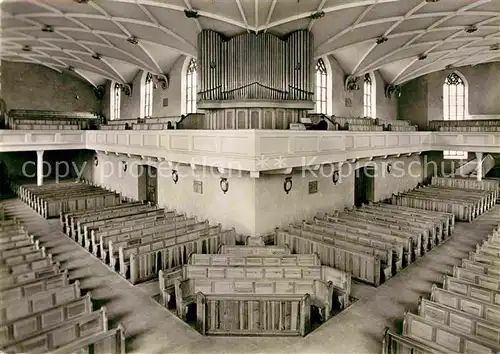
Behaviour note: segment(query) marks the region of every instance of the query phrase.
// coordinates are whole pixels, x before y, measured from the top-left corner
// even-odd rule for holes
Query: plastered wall
[[[402,94],[399,100],[399,115],[401,119],[409,120],[423,129],[429,120],[440,120],[443,116],[443,85],[447,76],[454,71],[458,72],[464,77],[468,84],[468,115],[496,115],[500,114],[500,85],[499,81],[500,73],[500,62],[481,64],[482,65],[461,67],[454,70],[445,70],[429,74],[415,79],[406,83],[402,87]]]
[[[1,74],[2,98],[5,102],[8,110],[13,109],[23,109],[69,111],[86,111],[102,113],[104,106],[103,101],[97,99],[92,85],[82,79],[65,72],[61,73],[46,67],[36,64],[2,61],[1,68]]]

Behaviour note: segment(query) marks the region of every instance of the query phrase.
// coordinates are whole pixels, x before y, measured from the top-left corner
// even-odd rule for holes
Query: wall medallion
[[[286,177],[283,186],[286,193],[288,195],[292,188],[292,177]]]
[[[176,183],[177,183],[179,179],[178,172],[176,170],[172,170],[172,179],[176,185]]]
[[[220,187],[224,194],[226,194],[228,192],[229,186],[229,181],[228,183],[227,178],[221,178],[220,183]]]
[[[332,180],[334,184],[337,184],[339,181],[339,171],[334,171],[332,176]]]

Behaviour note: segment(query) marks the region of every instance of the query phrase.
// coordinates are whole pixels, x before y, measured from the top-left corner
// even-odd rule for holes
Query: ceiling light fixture
[[[454,67],[455,66],[451,64],[447,64],[449,65],[446,65],[445,69],[450,70],[448,69],[453,69]]]
[[[319,19],[325,16],[325,12],[323,11],[319,11],[312,13],[310,16],[311,19]]]
[[[51,33],[55,31],[54,30],[52,26],[48,25],[44,25],[44,27],[42,29],[43,32],[47,32]]]
[[[428,56],[425,54],[421,54],[418,56],[418,60],[423,60],[427,59]]]
[[[68,66],[67,70],[70,71],[75,71],[75,68],[72,66]]]
[[[377,38],[376,42],[377,44],[381,44],[389,40],[388,39],[388,38],[384,36]]]
[[[477,26],[473,25],[468,25],[470,26],[466,26],[464,29],[465,32],[470,34],[476,32],[478,30]]]
[[[93,58],[97,60],[100,60],[102,57],[102,55],[98,53],[96,53],[92,55],[92,59]]]
[[[494,44],[490,46],[490,50],[492,51],[496,51],[500,50],[500,44],[498,43],[496,44]]]
[[[90,1],[88,0],[73,0],[77,3],[82,4],[86,4]]]
[[[30,52],[32,51],[32,47],[28,45],[24,45],[22,48],[22,50],[26,52]]]
[[[138,38],[136,36],[132,36],[128,38],[127,41],[132,44],[137,45],[139,42]]]
[[[424,0],[428,3],[435,3],[441,1],[439,0]]]
[[[185,9],[184,12],[186,17],[189,18],[195,18],[195,19],[199,17],[199,16],[198,12],[192,9]]]

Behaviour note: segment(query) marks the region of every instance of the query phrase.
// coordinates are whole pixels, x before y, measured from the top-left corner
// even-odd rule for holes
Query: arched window
[[[317,62],[315,67],[316,77],[316,113],[320,113],[327,114],[327,80],[328,76],[326,66],[322,58],[320,58]]]
[[[370,73],[366,73],[364,77],[364,83],[363,87],[364,91],[364,104],[363,102],[364,110],[364,116],[374,118],[376,117],[375,102],[376,104],[375,95],[375,90],[374,79]]]
[[[114,85],[112,93],[113,110],[112,111],[112,119],[120,119],[120,114],[121,94],[121,85],[117,83],[117,84]]]
[[[454,72],[447,76],[443,85],[443,119],[455,121],[458,120],[464,120],[466,115],[467,89],[466,83],[462,77],[455,72]],[[469,154],[465,151],[443,151],[444,158],[451,159],[466,159]]]
[[[186,114],[192,113],[196,113],[197,109],[197,63],[196,59],[192,58],[189,63],[187,68],[186,75],[186,82],[185,80],[186,88]]]
[[[152,116],[153,96],[153,75],[149,72],[146,76],[145,80],[144,89],[144,117],[148,117]]]

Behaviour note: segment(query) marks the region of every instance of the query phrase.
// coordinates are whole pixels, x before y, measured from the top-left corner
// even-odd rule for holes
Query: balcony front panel
[[[84,149],[86,148],[86,140],[85,131],[53,131],[45,130],[41,131],[9,130],[0,130],[0,152],[28,151],[41,150],[61,150]]]

